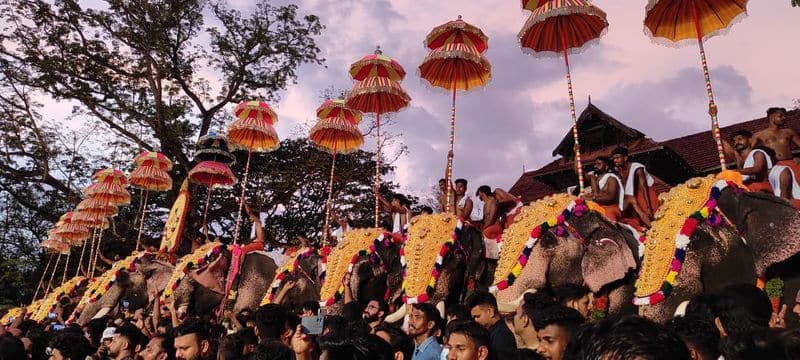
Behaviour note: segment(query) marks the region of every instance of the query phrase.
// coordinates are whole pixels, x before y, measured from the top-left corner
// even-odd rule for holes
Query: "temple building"
[[[611,156],[611,152],[618,146],[626,147],[629,151],[629,160],[644,164],[655,180],[656,192],[661,193],[693,177],[702,176],[720,171],[720,167],[715,143],[712,137],[710,130],[660,142],[652,139],[641,132],[622,123],[590,103],[580,115],[577,123],[581,148],[581,162],[585,172],[591,170],[594,160],[600,156]],[[554,160],[538,169],[524,172],[509,191],[513,194],[519,196],[527,203],[555,193],[567,191],[568,187],[576,185],[578,181],[574,163],[574,142],[571,127],[553,151]],[[720,128],[721,134],[726,139],[735,131],[745,129],[754,133],[769,126],[765,117]],[[800,132],[800,110],[787,111],[785,126]],[[730,167],[735,167],[733,159],[727,159]],[[795,149],[795,154],[800,153],[800,149]],[[708,122],[707,116],[704,121]]]

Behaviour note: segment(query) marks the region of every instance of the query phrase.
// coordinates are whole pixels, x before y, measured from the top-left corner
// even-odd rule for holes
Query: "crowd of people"
[[[132,312],[122,309],[115,315],[93,319],[83,326],[62,323],[59,313],[45,324],[18,319],[8,326],[0,327],[0,359],[69,359],[73,360],[130,359],[152,360],[247,359],[305,360],[312,359],[458,360],[513,359],[700,359],[704,360],[723,359],[800,359],[800,329],[787,330],[782,327],[786,309],[774,314],[769,299],[755,285],[730,285],[717,294],[704,294],[695,298],[666,324],[659,324],[638,316],[598,316],[592,307],[592,293],[584,286],[574,285],[528,291],[513,312],[501,313],[494,295],[485,291],[475,291],[461,304],[454,304],[442,310],[429,303],[411,304],[404,320],[388,324],[389,305],[381,299],[343,304],[340,315],[325,314],[316,301],[310,301],[294,309],[277,304],[264,305],[253,311],[246,309],[235,314],[226,311],[221,322],[215,316],[178,318],[169,305],[148,315],[143,309]],[[304,318],[321,321],[319,329],[306,325]]]

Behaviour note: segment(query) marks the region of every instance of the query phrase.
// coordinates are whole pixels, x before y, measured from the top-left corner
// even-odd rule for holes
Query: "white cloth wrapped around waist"
[[[763,150],[759,149],[754,149],[749,152],[747,157],[744,162],[742,168],[750,168],[755,166],[755,161],[754,154],[761,152],[765,158],[768,172],[773,166],[770,156]],[[750,175],[743,175],[742,177],[745,182],[754,180],[756,176]]]
[[[780,176],[784,171],[788,171],[790,175],[792,183],[791,190],[791,199],[800,199],[800,184],[798,184],[797,180],[793,171],[790,167],[782,165],[776,165],[770,170],[769,175],[769,181],[771,186],[773,190],[774,195],[780,197],[782,193],[781,188]]]
[[[648,187],[654,186],[654,178],[647,172],[646,167],[642,164],[635,162],[630,163],[630,167],[626,181],[624,191],[625,195],[635,196],[635,174],[638,169],[642,169],[644,173],[646,179],[646,183]]]
[[[617,182],[618,186],[618,204],[620,211],[624,210],[624,189],[621,181],[618,176],[612,173],[607,173],[602,175],[598,182],[600,190],[604,189],[609,179],[613,179]]]

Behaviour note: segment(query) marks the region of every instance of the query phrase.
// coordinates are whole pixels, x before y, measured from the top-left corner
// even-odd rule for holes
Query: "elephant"
[[[175,308],[179,314],[211,314],[218,306],[222,300],[225,291],[228,272],[230,268],[231,252],[223,246],[219,254],[212,260],[203,266],[190,270],[184,280],[180,282],[172,293]],[[253,309],[258,307],[263,295],[269,287],[278,268],[274,259],[257,249],[263,249],[263,243],[250,243],[242,249],[237,295],[236,300],[233,305],[234,313],[246,308]],[[175,271],[182,271],[182,269],[175,269]],[[197,254],[187,255],[192,256]]]
[[[422,215],[410,219],[409,242],[420,242],[410,246],[408,241],[404,246],[406,257],[406,280],[415,279],[418,284],[407,287],[405,296],[416,296],[421,292],[425,292],[425,301],[435,304],[442,302],[446,306],[462,302],[471,290],[466,286],[472,284],[477,288],[482,287],[487,288],[488,283],[479,281],[488,277],[483,274],[486,270],[485,246],[481,232],[472,226],[462,226],[458,237],[444,256],[439,271],[439,276],[432,291],[428,292],[425,287],[428,283],[433,268],[427,268],[425,264],[432,264],[439,254],[438,249],[432,249],[430,243],[425,238],[434,234],[432,240],[442,239],[448,239],[456,222],[453,216],[442,214]],[[405,305],[401,307],[386,319],[390,322],[398,321],[405,312]],[[420,264],[414,264],[420,259]],[[415,235],[418,230],[420,235]]]
[[[135,271],[120,271],[114,284],[95,302],[85,306],[77,319],[78,324],[82,325],[94,318],[98,318],[110,314],[115,314],[123,300],[128,302],[128,309],[132,311],[146,307],[156,299],[159,293],[165,286],[174,268],[173,264],[157,254],[147,253],[137,259]]]

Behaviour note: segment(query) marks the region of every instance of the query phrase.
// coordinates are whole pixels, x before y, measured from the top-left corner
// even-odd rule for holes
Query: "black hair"
[[[440,183],[442,183],[446,181],[444,178],[441,178],[437,181]]]
[[[454,304],[446,308],[445,317],[447,318],[453,316],[455,321],[463,321],[471,319],[471,315],[469,310],[462,304]]]
[[[686,307],[685,316],[689,316],[702,319],[713,324],[716,316],[716,295],[712,294],[699,294],[690,300]]]
[[[363,309],[360,304],[360,303],[356,301],[352,301],[352,302],[344,304],[342,307],[342,311],[341,313],[347,323],[353,322],[357,321],[361,319],[363,314]]]
[[[70,332],[64,332],[62,331],[53,338],[50,343],[50,348],[57,349],[66,358],[74,360],[81,360],[92,354],[92,350],[88,340],[83,336]]]
[[[174,336],[179,337],[191,334],[195,334],[198,338],[198,342],[202,342],[204,340],[210,340],[211,336],[209,327],[208,323],[197,318],[186,318],[179,326],[174,329]]]
[[[533,319],[538,317],[539,312],[548,307],[555,305],[554,298],[544,290],[539,290],[534,293],[524,293],[521,308],[525,316],[533,323]]]
[[[795,359],[800,353],[800,329],[795,329],[793,330],[785,331],[779,335],[781,339],[784,347],[784,351],[787,358],[791,359]]]
[[[725,360],[739,360],[762,359],[778,360],[789,359],[795,359],[798,354],[792,354],[788,358],[777,332],[772,329],[764,328],[731,335],[721,340],[720,349],[720,353]]]
[[[702,355],[703,359],[717,359],[720,355],[718,350],[720,339],[719,333],[713,322],[710,322],[700,317],[685,316],[681,317],[674,317],[667,326],[682,340],[687,344],[687,347],[693,348]]]
[[[628,156],[629,154],[628,148],[620,146],[614,149],[611,154],[613,155],[617,155]]]
[[[381,316],[381,320],[385,319],[385,317],[389,315],[389,305],[387,302],[380,298],[375,298],[370,300],[371,301],[376,301],[378,304],[378,311],[383,312],[383,316]]]
[[[535,351],[531,349],[525,349],[521,348],[519,349],[504,349],[499,351],[499,353],[493,355],[494,359],[515,360],[544,360],[545,358],[541,355]]]
[[[245,328],[241,330],[240,330],[236,333],[242,341],[242,342],[244,346],[249,345],[258,344],[259,340],[254,331],[252,328]]]
[[[327,351],[329,355],[328,358],[332,360],[369,360],[373,359],[384,360],[393,360],[394,353],[384,340],[372,334],[368,334],[364,336],[325,337],[320,340],[320,347],[322,351]]]
[[[424,314],[426,323],[427,322],[433,321],[435,325],[429,332],[429,335],[436,333],[436,330],[441,328],[443,324],[443,320],[440,315],[439,312],[433,304],[427,303],[418,303],[416,304],[412,304],[412,308],[418,310]]]
[[[784,113],[784,115],[787,111],[785,108],[781,107],[769,107],[766,112],[767,116],[769,116],[775,113]]]
[[[716,303],[716,315],[728,335],[753,331],[759,329],[768,328],[772,312],[772,307],[769,299],[765,293],[753,285],[747,284],[734,284],[728,286],[721,291],[718,295]]]
[[[553,325],[560,327],[571,335],[576,331],[585,320],[583,316],[576,310],[562,305],[554,305],[541,310],[536,315],[533,319],[534,327],[537,331],[543,329],[548,326]]]
[[[613,168],[614,166],[613,162],[609,157],[603,156],[599,156],[594,160],[597,161],[602,161],[608,168],[608,172],[613,172]]]
[[[650,360],[689,360],[690,356],[687,347],[674,333],[667,328],[650,320],[640,317],[632,316],[617,320],[613,319],[607,319],[594,323],[587,323],[574,333],[564,353],[564,359],[602,359],[615,360],[639,358]]]
[[[411,337],[397,327],[385,325],[381,325],[374,329],[374,333],[385,332],[389,335],[389,342],[394,352],[401,352],[404,359],[411,359],[413,356],[415,345]]]
[[[566,305],[567,301],[572,301],[580,299],[590,294],[591,290],[587,286],[570,283],[567,283],[560,286],[553,288],[553,291],[556,302],[562,305]]]
[[[114,333],[126,338],[129,344],[130,350],[135,353],[144,348],[145,344],[146,346],[147,339],[137,327],[133,325],[128,324],[124,324],[116,329]]]
[[[468,185],[468,181],[466,179],[460,178],[455,180],[455,184],[464,184],[462,185],[466,186]]]
[[[277,304],[267,304],[258,308],[255,315],[255,326],[258,331],[258,337],[262,342],[268,339],[279,340],[284,331],[286,330],[288,317],[287,312],[283,307]]]
[[[487,291],[483,290],[476,290],[467,300],[467,308],[471,310],[477,306],[482,305],[488,306],[492,308],[496,313],[498,310],[497,302],[494,295]]]
[[[167,360],[175,360],[175,355],[174,338],[172,334],[165,335],[157,335],[153,338],[161,338],[160,351],[167,355]]]
[[[320,304],[316,301],[311,300],[303,303],[301,307],[305,312],[307,310],[313,313],[313,315],[317,315],[319,312],[320,308]]]
[[[400,204],[404,206],[408,206],[412,204],[410,202],[408,199],[405,195],[398,193],[393,195],[393,199],[397,199]]]
[[[732,142],[736,136],[743,136],[748,138],[752,137],[752,133],[749,131],[745,129],[739,129],[741,130],[737,130],[732,133],[730,138]]]
[[[0,359],[10,359],[23,359],[27,358],[26,352],[24,346],[24,345],[20,339],[7,334],[0,336]]]
[[[424,214],[433,214],[433,209],[429,206],[424,206],[420,208],[420,212]]]
[[[272,339],[270,339],[258,345],[253,353],[249,355],[248,359],[255,360],[294,360],[294,355],[291,349],[280,341]]]
[[[101,319],[93,319],[87,322],[84,326],[87,330],[90,340],[90,344],[94,347],[99,346],[102,337],[102,333],[107,325],[105,319],[99,318]]]
[[[218,358],[225,360],[239,359],[243,356],[244,344],[241,337],[237,333],[224,336],[220,338],[217,352]]]
[[[487,329],[476,322],[471,320],[467,321],[456,321],[448,325],[445,336],[448,338],[454,334],[461,334],[468,338],[474,343],[476,348],[483,346],[488,349],[490,346],[490,335]]]
[[[494,196],[493,192],[492,192],[490,187],[487,185],[482,185],[476,190],[476,194],[474,195],[478,196],[481,193],[483,193],[487,195],[488,196]]]
[[[328,334],[334,336],[340,336],[344,334],[347,327],[347,320],[343,316],[335,315],[330,315],[326,317],[323,327],[328,329]]]

